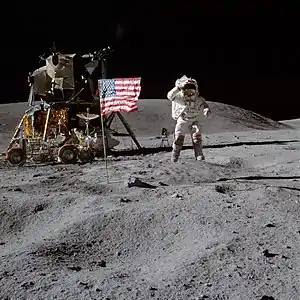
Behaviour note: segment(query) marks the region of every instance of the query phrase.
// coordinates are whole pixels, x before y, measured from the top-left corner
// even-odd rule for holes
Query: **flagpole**
[[[103,148],[105,164],[106,174],[107,183],[109,183],[108,167],[107,162],[106,144],[105,138],[104,123],[102,112],[101,104],[101,100],[100,102],[100,113],[102,133]],[[102,94],[102,92],[99,84],[99,95],[103,100],[105,97],[105,92],[104,90]]]

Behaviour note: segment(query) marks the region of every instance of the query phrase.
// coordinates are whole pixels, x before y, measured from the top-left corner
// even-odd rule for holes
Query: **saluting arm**
[[[167,97],[170,101],[173,101],[174,99],[180,91],[180,90],[176,85],[173,89],[168,92]]]

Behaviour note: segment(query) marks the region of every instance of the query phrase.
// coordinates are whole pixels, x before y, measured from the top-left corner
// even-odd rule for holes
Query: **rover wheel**
[[[95,157],[93,152],[90,150],[84,150],[79,152],[79,158],[82,163],[88,163],[93,161]]]
[[[100,158],[104,157],[104,154],[102,150],[97,150],[95,153],[95,157]]]
[[[104,150],[98,150],[97,152],[96,150],[95,157],[100,158],[104,158]],[[106,149],[106,156],[111,155],[113,152],[111,149]]]
[[[6,156],[6,158],[11,165],[17,166],[21,166],[25,164],[26,160],[26,156],[22,148],[11,148],[7,151]]]
[[[61,161],[65,164],[74,164],[77,162],[78,158],[78,152],[75,146],[71,145],[63,145],[59,150],[58,155]]]

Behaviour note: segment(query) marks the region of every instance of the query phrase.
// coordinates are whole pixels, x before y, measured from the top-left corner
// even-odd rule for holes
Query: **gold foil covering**
[[[60,120],[60,125],[61,133],[68,134],[69,131],[68,126],[68,110],[65,108],[61,109],[51,109],[48,125],[47,132],[46,136],[50,131],[52,129],[58,129],[59,127],[59,122]],[[35,136],[42,136],[44,131],[46,119],[47,119],[47,110],[43,111],[38,111],[34,113],[34,132]],[[32,127],[33,119],[32,121],[33,116],[25,116],[24,123],[24,134],[29,137],[34,135],[33,134],[33,125]]]
[[[33,132],[32,123],[32,117],[30,116],[25,116],[24,119],[24,124],[23,122],[24,128],[24,135],[28,137],[28,136],[32,136]]]

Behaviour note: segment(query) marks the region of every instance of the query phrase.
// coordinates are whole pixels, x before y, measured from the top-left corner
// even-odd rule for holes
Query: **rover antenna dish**
[[[99,115],[95,114],[81,113],[76,115],[78,116],[78,117],[85,120],[91,120],[95,119],[99,117]]]

